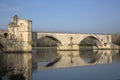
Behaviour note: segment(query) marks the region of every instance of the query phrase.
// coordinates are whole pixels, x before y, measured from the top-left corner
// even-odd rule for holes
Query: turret
[[[19,18],[17,15],[14,15],[12,18],[12,22],[17,23],[17,22]]]

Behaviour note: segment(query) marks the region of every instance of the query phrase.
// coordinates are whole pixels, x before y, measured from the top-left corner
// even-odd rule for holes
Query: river
[[[0,80],[120,80],[120,52],[117,50],[100,50],[92,51],[88,50],[80,51],[57,51],[57,50],[52,48],[48,49],[49,48],[45,49],[46,48],[42,49],[34,50],[33,53],[0,53]]]

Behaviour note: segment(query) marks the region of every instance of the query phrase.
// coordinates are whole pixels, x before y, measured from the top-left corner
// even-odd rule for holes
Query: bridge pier
[[[64,51],[75,51],[79,50],[79,45],[75,44],[77,45],[71,45],[67,44],[69,45],[58,46],[57,49],[57,50]]]

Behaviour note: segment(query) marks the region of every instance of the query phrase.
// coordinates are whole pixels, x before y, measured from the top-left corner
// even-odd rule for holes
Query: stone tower
[[[20,18],[16,15],[12,17],[12,23],[11,21],[8,25],[9,37],[9,39],[19,41],[17,42],[21,42],[23,49],[23,50],[27,51],[26,50],[28,51],[32,49],[30,44],[32,41],[32,21],[27,19],[22,19]]]

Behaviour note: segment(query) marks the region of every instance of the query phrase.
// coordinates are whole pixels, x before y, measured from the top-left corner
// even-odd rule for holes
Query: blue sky
[[[120,0],[0,0],[0,29],[7,29],[8,26],[7,26],[10,21],[11,21],[11,17],[16,14],[20,17],[22,18],[26,18],[32,20],[33,24],[33,31],[50,32],[65,32],[84,33],[115,33],[120,32]]]

